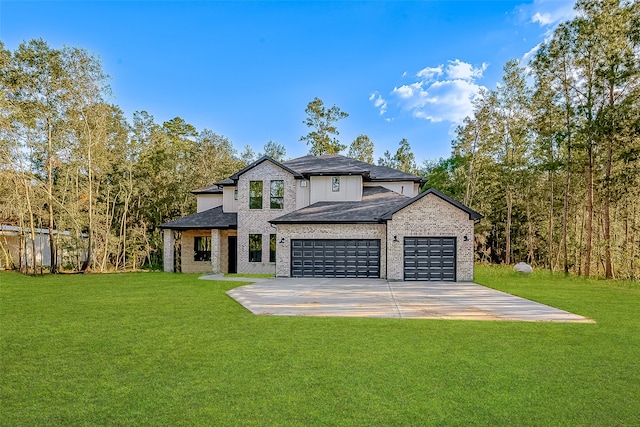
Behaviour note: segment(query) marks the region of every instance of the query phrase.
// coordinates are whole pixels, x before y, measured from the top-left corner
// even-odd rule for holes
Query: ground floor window
[[[269,262],[276,262],[276,234],[270,234],[270,253]]]
[[[194,261],[211,261],[211,236],[199,236],[194,238]]]
[[[249,262],[262,262],[262,234],[249,234]]]

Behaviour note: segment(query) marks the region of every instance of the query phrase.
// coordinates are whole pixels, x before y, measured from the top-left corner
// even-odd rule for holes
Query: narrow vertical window
[[[234,200],[238,200],[238,190],[236,187],[234,190]]]
[[[262,234],[249,234],[249,262],[262,262]]]
[[[332,178],[332,192],[339,192],[340,190],[340,177],[336,176],[335,176],[333,177]]]
[[[276,234],[270,234],[270,251],[269,262],[276,262]]]
[[[194,238],[194,261],[211,261],[211,236],[199,236]]]
[[[250,181],[250,186],[249,209],[262,209],[263,197],[263,181]]]
[[[270,209],[282,209],[284,205],[284,180],[272,180],[270,183]]]

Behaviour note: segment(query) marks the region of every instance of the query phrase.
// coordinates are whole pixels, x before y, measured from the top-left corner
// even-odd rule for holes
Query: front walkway
[[[584,317],[472,283],[432,282],[391,282],[381,279],[275,278],[230,290],[226,293],[254,314],[261,315],[348,317],[408,318],[431,319],[502,320],[515,321],[574,322],[594,322]],[[242,279],[249,282],[256,279]]]

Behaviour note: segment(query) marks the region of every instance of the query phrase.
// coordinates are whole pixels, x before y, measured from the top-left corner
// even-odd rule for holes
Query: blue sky
[[[402,137],[408,139],[419,162],[449,156],[454,127],[470,112],[470,102],[481,87],[493,88],[502,75],[502,65],[511,58],[526,58],[557,24],[572,17],[574,1],[534,0],[530,1],[318,2],[209,2],[95,1],[47,2],[0,0],[0,40],[12,51],[23,41],[41,37],[56,49],[65,45],[85,48],[101,57],[105,72],[111,76],[112,101],[130,118],[135,110],[147,110],[159,124],[178,115],[201,130],[207,128],[228,137],[239,151],[247,144],[259,152],[269,139],[285,145],[288,157],[304,156],[309,148],[298,139],[310,131],[303,123],[307,103],[317,96],[329,107],[334,104],[350,115],[338,123],[340,141],[347,145],[360,134],[367,134],[376,145],[376,160],[386,149],[395,152]]]

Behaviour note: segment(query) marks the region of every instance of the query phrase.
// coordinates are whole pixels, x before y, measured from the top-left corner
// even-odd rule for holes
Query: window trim
[[[263,238],[262,234],[249,234],[248,258],[249,262],[262,262],[262,248]],[[254,243],[251,239],[255,239]],[[254,247],[254,249],[251,248]]]
[[[263,209],[263,192],[264,190],[263,181],[249,181],[249,209]],[[254,182],[257,186],[259,183],[259,195],[252,195],[253,191],[258,192],[257,190],[252,189]]]
[[[212,258],[211,250],[212,246],[212,239],[210,235],[208,236],[194,236],[194,247],[193,245],[194,253],[194,262],[210,262]],[[197,249],[200,247],[204,247],[206,249]],[[198,243],[204,241],[204,245]]]
[[[270,209],[284,209],[284,180],[270,180]],[[278,189],[276,186],[275,191],[280,190],[281,196],[274,195],[274,184],[278,184],[276,183],[280,183],[280,187]],[[276,202],[274,206],[274,201]],[[279,205],[277,204],[279,200]]]
[[[332,192],[340,192],[340,181],[341,181],[339,176],[333,176],[331,182]]]

